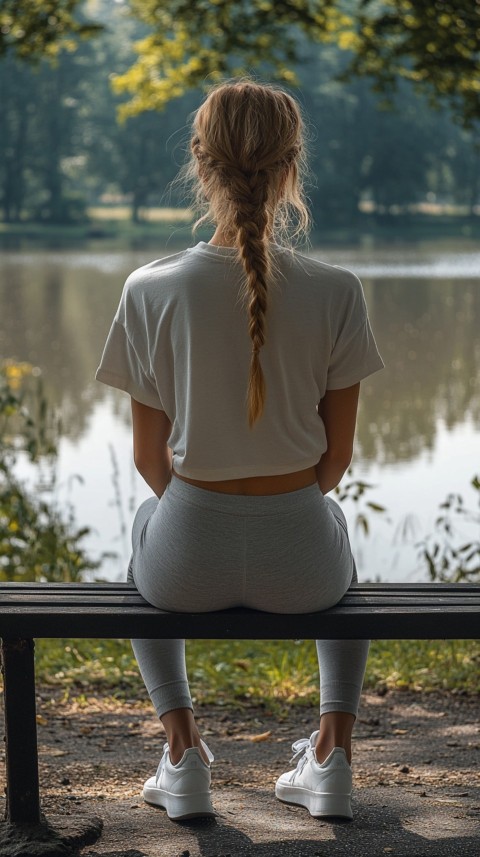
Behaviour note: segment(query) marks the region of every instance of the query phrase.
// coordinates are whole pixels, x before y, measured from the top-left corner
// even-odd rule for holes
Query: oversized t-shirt
[[[173,452],[173,468],[182,476],[208,481],[281,474],[305,469],[317,463],[327,448],[326,432],[317,408],[326,391],[350,387],[383,367],[370,326],[361,283],[352,272],[279,247],[274,248],[276,278],[269,291],[265,323],[266,341],[259,354],[266,383],[266,398],[263,416],[250,428],[248,423],[246,400],[251,352],[247,313],[242,295],[245,274],[234,249],[199,243],[194,247],[143,266],[128,276],[96,376],[98,380],[129,393],[136,401],[165,412],[173,426],[168,442]]]

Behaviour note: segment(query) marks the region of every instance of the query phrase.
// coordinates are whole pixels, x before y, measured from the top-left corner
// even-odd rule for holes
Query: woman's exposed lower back
[[[234,495],[266,496],[291,492],[307,487],[316,483],[317,479],[314,466],[300,471],[280,475],[247,477],[239,479],[216,481],[193,480],[175,473],[175,477],[187,483],[206,490]]]

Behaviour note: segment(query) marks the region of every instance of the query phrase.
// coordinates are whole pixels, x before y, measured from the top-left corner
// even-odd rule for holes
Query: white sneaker
[[[294,753],[291,761],[298,759],[297,768],[282,775],[276,783],[275,792],[277,798],[283,802],[303,806],[315,817],[333,816],[353,819],[351,805],[352,775],[350,766],[343,748],[334,748],[324,762],[320,764],[316,759],[315,748],[318,731],[315,731],[310,738],[297,741],[291,746]]]
[[[210,765],[205,762],[198,748],[190,748],[185,751],[180,761],[175,765],[171,762],[169,746],[167,742],[163,747],[164,752],[159,764],[156,775],[145,782],[142,794],[146,802],[166,809],[168,817],[173,820],[181,820],[204,816],[215,816],[210,797],[210,786],[211,780]],[[214,759],[213,754],[202,740],[202,747],[211,763]]]

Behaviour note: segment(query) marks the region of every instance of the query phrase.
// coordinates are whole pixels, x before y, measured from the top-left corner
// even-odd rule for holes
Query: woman
[[[292,210],[300,228],[309,223],[298,174],[302,161],[302,121],[296,100],[279,89],[243,80],[214,87],[194,117],[190,170],[199,196],[216,228],[211,240],[140,268],[128,278],[96,378],[131,394],[135,465],[156,495],[141,505],[133,525],[133,553],[129,576],[145,599],[167,611],[210,611],[242,605],[259,610],[300,613],[327,608],[339,601],[356,577],[342,510],[327,494],[339,483],[351,460],[360,381],[382,367],[369,324],[361,286],[353,273],[312,260],[275,243]],[[366,641],[318,641],[317,645],[321,678],[320,725],[310,738],[295,743],[298,767],[279,778],[275,793],[280,800],[305,806],[313,816],[351,816],[351,736],[358,706],[368,650]],[[156,775],[144,784],[145,801],[164,807],[172,820],[213,814],[210,798],[210,753],[196,727],[186,674],[183,640],[133,640],[133,648],[151,700],[168,737]]]

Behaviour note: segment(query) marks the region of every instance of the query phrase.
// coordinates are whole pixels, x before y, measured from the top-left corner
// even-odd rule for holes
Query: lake
[[[369,534],[354,525],[360,510],[351,500],[344,503],[361,580],[427,580],[426,570],[418,558],[418,542],[433,529],[439,506],[449,492],[459,492],[471,507],[476,503],[475,492],[468,486],[473,475],[480,474],[480,278],[480,251],[474,242],[456,240],[452,242],[315,248],[311,255],[354,270],[362,279],[373,329],[387,369],[363,382],[352,477],[373,484],[365,499],[387,506],[388,518],[368,510]],[[72,506],[77,523],[93,529],[85,544],[94,557],[107,550],[117,556],[104,561],[99,575],[112,580],[124,579],[129,555],[128,533],[136,505],[150,493],[132,465],[128,397],[94,381],[94,374],[125,278],[136,266],[177,251],[177,247],[138,251],[101,249],[95,246],[87,250],[61,250],[3,251],[0,256],[0,355],[40,366],[49,400],[61,410],[64,434],[61,440],[55,498],[67,511]],[[30,479],[29,468],[21,465],[20,474]]]

